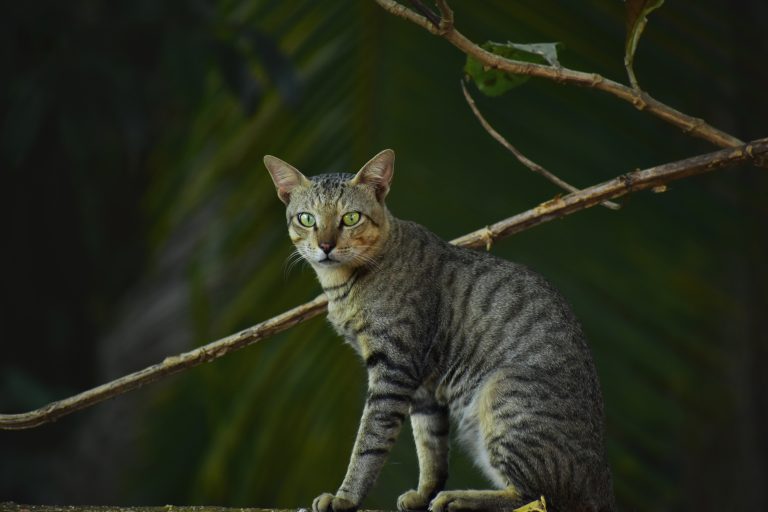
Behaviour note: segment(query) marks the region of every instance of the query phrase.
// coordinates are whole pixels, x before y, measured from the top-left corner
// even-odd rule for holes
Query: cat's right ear
[[[392,179],[394,168],[395,152],[391,149],[385,149],[376,155],[364,165],[351,181],[352,184],[365,184],[373,186],[378,200],[382,202],[389,190]]]
[[[292,191],[298,187],[305,187],[310,185],[310,181],[300,172],[294,167],[278,158],[267,154],[263,159],[265,165],[271,176],[277,190],[278,196],[283,203],[288,204]]]

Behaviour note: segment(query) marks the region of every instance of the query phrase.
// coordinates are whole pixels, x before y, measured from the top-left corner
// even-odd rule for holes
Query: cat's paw
[[[312,507],[313,512],[353,512],[357,510],[357,505],[349,500],[329,493],[324,493],[314,499]]]
[[[464,502],[462,493],[460,492],[442,491],[436,495],[429,504],[428,509],[431,512],[453,512],[459,510],[463,510],[471,508]]]
[[[427,510],[429,503],[429,496],[422,494],[415,490],[409,490],[400,496],[397,501],[397,507],[400,512],[421,511]]]

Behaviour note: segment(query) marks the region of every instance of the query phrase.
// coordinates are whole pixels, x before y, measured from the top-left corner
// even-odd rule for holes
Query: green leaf
[[[625,0],[625,16],[627,33],[626,38],[624,63],[631,83],[633,87],[637,88],[638,84],[634,73],[633,62],[636,49],[639,39],[647,23],[647,15],[660,7],[664,2],[664,0]]]
[[[557,42],[551,43],[543,43],[521,44],[509,42],[505,43],[489,42],[483,43],[482,48],[494,54],[511,60],[541,64],[556,67],[560,66],[557,56]],[[523,84],[528,80],[529,76],[511,74],[500,70],[488,67],[468,55],[464,70],[475,82],[479,90],[489,96],[498,96],[513,88]]]

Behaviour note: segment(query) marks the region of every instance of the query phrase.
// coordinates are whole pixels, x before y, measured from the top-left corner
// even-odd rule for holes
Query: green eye
[[[297,215],[298,222],[303,226],[309,228],[314,226],[316,222],[315,217],[311,214],[306,212],[302,212]]]
[[[348,212],[342,216],[342,221],[344,225],[350,227],[356,225],[360,221],[361,215],[359,212]]]

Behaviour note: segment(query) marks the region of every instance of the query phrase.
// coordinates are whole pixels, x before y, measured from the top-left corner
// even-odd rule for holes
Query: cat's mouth
[[[331,259],[331,258],[327,256],[323,259],[318,261],[319,264],[328,265],[339,263],[338,260]]]

